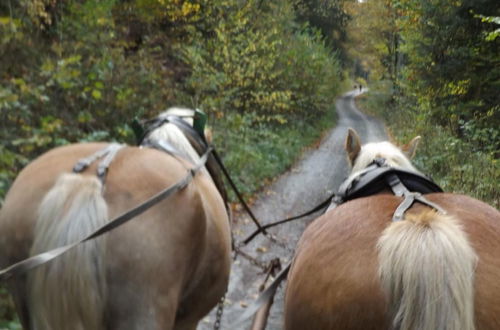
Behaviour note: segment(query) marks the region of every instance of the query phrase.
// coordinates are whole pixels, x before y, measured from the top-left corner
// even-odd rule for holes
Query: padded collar
[[[391,189],[387,177],[391,175],[396,175],[402,183],[409,191],[424,194],[436,192],[444,192],[441,188],[429,178],[417,172],[387,166],[384,159],[378,158],[363,171],[353,178],[345,181],[340,187],[337,195],[342,202],[357,198],[369,196],[380,192],[385,189]]]

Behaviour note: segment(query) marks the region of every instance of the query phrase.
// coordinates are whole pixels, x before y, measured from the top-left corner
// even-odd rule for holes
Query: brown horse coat
[[[393,213],[402,199],[388,194],[383,194],[351,201],[328,212],[313,222],[306,230],[299,243],[295,259],[288,280],[286,295],[285,329],[390,329],[390,323],[386,309],[387,305],[378,275],[377,243],[385,228],[390,224]],[[500,215],[497,210],[479,201],[466,196],[441,193],[426,195],[430,201],[437,203],[450,213],[459,219],[479,259],[475,275],[475,320],[477,329],[500,329],[500,257]],[[408,213],[417,214],[427,207],[416,204]]]
[[[102,295],[103,309],[98,311],[101,329],[195,329],[197,323],[219,300],[224,294],[227,286],[230,266],[230,228],[224,203],[211,179],[205,172],[200,172],[186,188],[156,205],[135,219],[105,235],[102,255],[93,256],[104,264],[104,282],[97,285],[105,292],[96,292],[95,287],[88,287],[84,294],[90,296]],[[0,214],[0,268],[5,267],[30,256],[39,207],[45,195],[55,184],[62,173],[68,173],[79,159],[86,157],[107,146],[103,142],[65,146],[51,150],[34,161],[21,172],[9,191]],[[165,153],[148,148],[126,147],[119,152],[109,168],[103,195],[110,219],[140,204],[153,195],[182,179],[192,164],[186,161],[181,161]],[[13,296],[24,327],[28,329],[35,328],[30,322],[27,275],[7,281],[8,287]],[[45,295],[66,295],[66,303],[79,305],[79,299],[61,282],[62,287],[52,287]],[[78,176],[85,179],[79,184],[86,185],[85,178],[95,181],[95,164]],[[53,329],[68,329],[69,324],[57,324]],[[57,281],[63,281],[65,274],[56,274]],[[83,267],[75,260],[73,268]],[[85,310],[91,306],[80,306]],[[89,267],[95,267],[96,262]]]
[[[314,221],[305,231],[300,240],[288,278],[285,301],[285,330],[353,329],[360,330],[397,328],[403,330],[468,329],[489,330],[500,329],[500,212],[487,204],[467,196],[445,193],[428,194],[424,197],[445,209],[446,214],[431,211],[430,207],[417,203],[407,211],[402,221],[392,222],[392,217],[402,198],[383,192],[376,195],[352,200],[329,211]],[[359,137],[350,129],[346,141],[346,150],[355,175],[364,169],[376,158],[384,158],[390,166],[414,170],[407,157],[413,155],[420,138],[415,138],[405,147],[406,155],[389,142],[372,143],[361,147]]]

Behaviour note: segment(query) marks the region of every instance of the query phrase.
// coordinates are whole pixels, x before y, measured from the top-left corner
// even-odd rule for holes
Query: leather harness
[[[419,202],[430,207],[435,209],[439,212],[444,214],[447,212],[438,205],[424,198],[424,194],[444,191],[429,178],[417,172],[398,168],[390,167],[384,158],[376,158],[372,163],[354,177],[348,178],[340,185],[338,193],[334,194],[331,198],[330,206],[325,212],[353,199],[371,196],[389,188],[396,196],[404,198],[395,211],[392,218],[392,222],[400,221],[404,218],[404,214],[415,202]],[[262,305],[263,305],[273,297],[281,282],[286,278],[291,266],[292,262],[291,260],[280,272],[275,279],[232,325],[231,328],[238,328],[240,324],[258,311]]]
[[[198,162],[188,169],[186,175],[179,181],[171,186],[166,188],[150,198],[138,206],[129,210],[108,222],[89,235],[80,240],[70,244],[53,249],[25,259],[0,270],[0,282],[22,274],[54,259],[81,244],[102,235],[127,222],[144,212],[156,204],[177,192],[184,189],[193,179],[200,170],[205,167],[207,161],[214,149],[205,145],[206,147]],[[114,143],[96,152],[90,156],[79,160],[72,169],[74,173],[81,173],[97,160],[102,158],[97,167],[97,176],[101,182],[104,190],[104,185],[109,166],[116,155],[125,145]],[[169,116],[169,121],[175,121],[177,125],[188,124],[179,118],[173,116]],[[160,148],[165,151],[169,150],[163,143]],[[154,128],[160,127],[163,122]],[[175,157],[178,154],[172,153]]]
[[[429,178],[417,172],[389,166],[384,158],[376,158],[369,166],[355,176],[344,181],[341,185],[337,194],[332,199],[332,201],[327,211],[347,201],[376,194],[388,188],[391,189],[395,196],[405,197],[395,211],[393,216],[392,221],[398,221],[402,220],[406,211],[412,206],[414,202],[419,202],[437,210],[441,213],[446,213],[440,206],[428,200],[422,195],[437,192],[444,192],[441,188]]]

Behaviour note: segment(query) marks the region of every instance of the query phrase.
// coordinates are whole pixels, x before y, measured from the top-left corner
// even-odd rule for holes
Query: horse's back
[[[390,224],[394,212],[402,199],[385,193],[348,202],[328,212],[313,222],[306,230],[301,238],[290,274],[286,293],[285,312],[285,324],[287,329],[390,329],[390,321],[387,315],[387,302],[380,284],[377,244],[385,228]],[[475,316],[477,329],[500,329],[500,261],[496,256],[500,255],[500,215],[497,210],[479,201],[465,196],[441,193],[426,195],[428,199],[440,205],[450,214],[458,219],[468,236],[472,246],[479,258],[475,276]],[[407,212],[416,214],[428,208],[417,203]]]
[[[134,323],[142,324],[142,328],[154,328],[153,324],[162,324],[166,329],[175,321],[183,319],[184,301],[196,297],[199,302],[193,308],[194,318],[198,318],[208,311],[223,293],[227,283],[230,259],[230,234],[223,201],[209,177],[203,173],[198,173],[192,184],[151,208],[128,223],[106,234],[106,252],[103,257],[106,261],[106,277],[108,284],[108,305],[106,309],[106,323],[113,328],[133,328]],[[0,267],[4,267],[29,256],[34,237],[34,230],[38,215],[38,209],[44,197],[62,174],[71,172],[74,165],[81,159],[90,156],[106,147],[106,142],[72,145],[53,149],[32,162],[19,174],[8,193],[0,217]],[[142,203],[147,199],[184,178],[192,164],[153,149],[133,147],[125,147],[118,152],[109,167],[102,194],[108,208],[108,219],[113,218]],[[16,300],[22,300],[27,292],[23,277],[18,281],[11,281]],[[95,176],[98,160],[81,175]],[[23,315],[24,301],[17,301],[19,311]],[[200,290],[206,289],[202,294],[211,298],[200,297]],[[140,314],[143,320],[133,319]]]
[[[47,191],[53,186],[59,175],[65,172],[70,172],[78,160],[87,156],[104,147],[108,144],[102,143],[62,146],[51,150],[37,158],[21,171],[7,193],[4,204],[0,212],[0,231],[2,235],[0,239],[1,250],[6,252],[0,256],[0,266],[4,267],[27,256],[31,247],[33,230],[37,216],[38,208]]]
[[[460,222],[469,239],[470,244],[478,257],[478,261],[474,276],[474,291],[475,321],[476,329],[500,329],[500,216],[500,212],[494,208],[480,201],[467,196],[450,194],[436,194],[431,200],[441,205],[450,214],[456,217]]]

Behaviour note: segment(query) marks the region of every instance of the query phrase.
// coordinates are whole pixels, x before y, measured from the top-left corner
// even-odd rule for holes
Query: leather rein
[[[429,178],[417,172],[391,167],[389,166],[384,158],[376,158],[372,163],[354,177],[346,179],[340,186],[338,192],[329,197],[329,199],[319,205],[315,208],[322,209],[325,205],[330,205],[325,212],[353,199],[371,196],[380,192],[389,187],[396,197],[403,197],[402,201],[396,209],[392,218],[393,222],[403,220],[405,212],[416,202],[421,203],[435,209],[439,212],[444,214],[447,212],[438,205],[426,199],[423,195],[428,193],[443,192],[441,188]],[[280,284],[287,276],[291,266],[292,262],[291,260],[280,272],[274,280],[231,326],[231,328],[237,328],[244,321],[249,318],[254,314],[266,303],[273,297]],[[295,217],[266,225],[264,228],[268,228],[295,219]],[[259,232],[257,231],[248,237],[252,238]]]
[[[187,171],[186,175],[178,182],[166,188],[150,198],[138,206],[128,211],[113,219],[86,237],[73,243],[60,247],[45,252],[20,261],[0,271],[0,281],[7,280],[11,278],[22,274],[30,270],[46,263],[65,253],[86,241],[96,238],[120,226],[134,218],[173,194],[186,188],[193,179],[196,174],[203,168],[212,149],[208,147],[206,151],[202,156],[199,161]],[[112,143],[106,152],[97,153],[96,156],[92,156],[77,163],[75,172],[81,171],[89,165],[88,160],[96,159],[107,154],[111,155],[110,147],[114,146]],[[102,181],[107,168],[104,171],[104,167],[107,163],[106,159],[98,166],[98,176]]]

